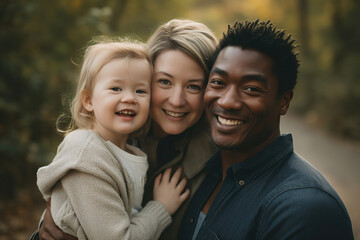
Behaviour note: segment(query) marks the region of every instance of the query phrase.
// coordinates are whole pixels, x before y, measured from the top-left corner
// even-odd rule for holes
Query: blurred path
[[[295,151],[302,156],[322,173],[339,194],[343,201],[348,211],[352,221],[353,228],[355,239],[360,240],[360,167],[360,143],[355,143],[332,136],[324,132],[309,125],[302,119],[290,114],[283,117],[281,121],[281,129],[282,133],[286,133],[290,132],[293,134]]]

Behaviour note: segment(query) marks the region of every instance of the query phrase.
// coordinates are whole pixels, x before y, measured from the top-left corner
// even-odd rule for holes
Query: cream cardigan
[[[156,201],[151,201],[138,213],[131,215],[133,184],[129,175],[104,140],[91,130],[76,130],[67,135],[60,145],[56,156],[51,164],[38,170],[37,177],[37,184],[45,199],[51,198],[51,212],[56,225],[65,232],[83,239],[157,239],[165,228],[171,223],[171,216],[162,204]]]

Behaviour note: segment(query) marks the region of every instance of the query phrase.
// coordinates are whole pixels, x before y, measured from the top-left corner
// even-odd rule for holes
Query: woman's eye
[[[117,87],[112,87],[111,90],[113,91],[117,91],[115,92],[121,91],[121,88]]]
[[[201,90],[201,87],[198,85],[192,84],[187,87],[192,90],[199,91]]]
[[[159,79],[158,82],[162,85],[170,85],[170,81],[166,79]]]

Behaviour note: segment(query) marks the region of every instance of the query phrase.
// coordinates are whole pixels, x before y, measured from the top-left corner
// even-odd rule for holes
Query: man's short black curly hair
[[[288,90],[292,90],[296,85],[299,63],[297,56],[295,41],[290,34],[286,34],[285,30],[278,30],[270,21],[264,22],[257,20],[255,21],[249,21],[237,22],[231,27],[229,24],[227,33],[224,34],[213,56],[212,66],[214,64],[221,50],[228,46],[235,46],[240,47],[243,49],[252,49],[260,52],[270,57],[274,63],[273,70],[279,81],[279,94],[281,94]]]

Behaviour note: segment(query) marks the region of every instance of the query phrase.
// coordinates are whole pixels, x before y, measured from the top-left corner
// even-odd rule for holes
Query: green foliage
[[[55,122],[59,115],[64,112],[63,97],[71,94],[76,78],[78,69],[73,62],[80,63],[82,53],[87,43],[92,37],[100,35],[122,35],[126,33],[132,33],[145,39],[160,22],[166,21],[183,8],[174,8],[175,1],[158,0],[151,3],[138,0],[131,1],[125,0],[62,0],[58,1],[38,0],[5,0],[0,3],[1,14],[0,19],[0,50],[1,54],[0,65],[0,155],[1,162],[0,175],[0,191],[3,199],[12,197],[18,188],[34,182],[37,167],[51,162],[57,146],[62,138],[56,131]],[[152,13],[162,5],[170,8],[164,15]]]
[[[301,98],[295,98],[297,106],[302,106],[296,110],[306,113],[311,113],[319,125],[322,125],[332,133],[354,139],[360,140],[360,83],[358,80],[360,76],[360,68],[358,67],[360,60],[360,30],[356,25],[360,20],[360,2],[355,0],[335,1],[337,0],[327,1],[323,0],[310,3],[311,12],[308,17],[311,25],[310,40],[310,49],[307,56],[303,56],[301,73],[297,93]]]

